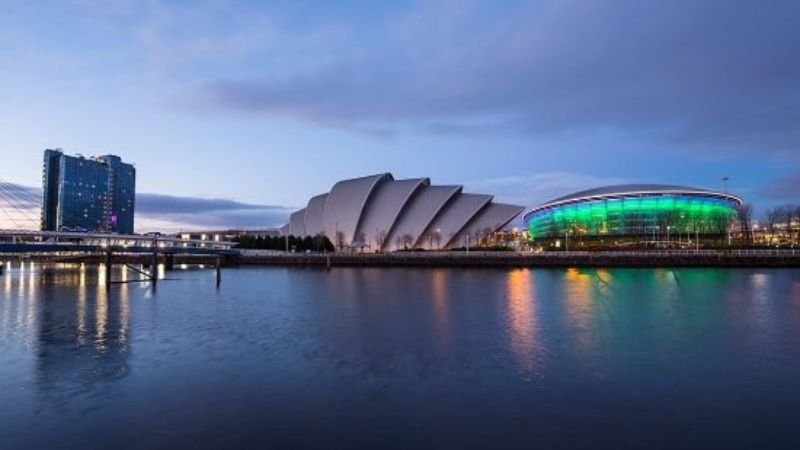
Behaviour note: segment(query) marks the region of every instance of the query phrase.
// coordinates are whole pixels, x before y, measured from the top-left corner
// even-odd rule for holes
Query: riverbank
[[[244,265],[334,267],[338,266],[359,267],[800,267],[800,251],[786,250],[758,250],[637,252],[563,252],[555,253],[479,252],[404,252],[380,254],[250,254],[246,252],[230,261],[235,264]]]
[[[800,267],[800,250],[730,250],[609,252],[552,252],[548,253],[508,252],[404,252],[378,254],[318,253],[291,253],[243,250],[239,255],[214,256],[190,255],[159,256],[158,262],[171,267],[175,265],[215,265],[220,257],[220,265],[228,267],[245,266],[334,267],[609,267]],[[0,261],[29,261],[45,263],[75,263],[100,264],[106,261],[105,255],[98,254],[68,256],[62,255],[0,255]],[[114,254],[113,264],[150,264],[152,256],[140,254]]]

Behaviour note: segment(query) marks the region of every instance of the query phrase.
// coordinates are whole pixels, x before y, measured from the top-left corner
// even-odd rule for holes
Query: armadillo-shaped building
[[[374,251],[392,251],[411,248],[444,249],[464,246],[503,228],[524,210],[522,206],[494,203],[492,195],[464,193],[462,186],[435,186],[426,178],[395,180],[390,172],[376,175],[340,181],[328,193],[312,197],[305,208],[292,214],[289,223],[280,229],[284,235],[305,236],[326,235],[336,246],[370,249]]]

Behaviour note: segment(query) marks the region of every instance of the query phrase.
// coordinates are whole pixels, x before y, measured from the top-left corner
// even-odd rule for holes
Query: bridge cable
[[[3,200],[2,204],[0,208],[13,226],[17,228],[30,228],[37,229],[39,224],[40,219],[33,210],[41,207],[41,201],[39,197],[28,189],[21,186],[0,180],[0,196]],[[17,214],[14,216],[12,212]]]

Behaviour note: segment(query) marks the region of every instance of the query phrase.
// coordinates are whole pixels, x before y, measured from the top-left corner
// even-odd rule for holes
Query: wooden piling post
[[[216,287],[219,288],[221,283],[221,257],[218,256],[216,259],[215,276],[216,274]]]
[[[151,268],[150,272],[151,276],[151,282],[155,285],[158,279],[158,248],[157,239],[154,237],[152,245],[151,264]]]

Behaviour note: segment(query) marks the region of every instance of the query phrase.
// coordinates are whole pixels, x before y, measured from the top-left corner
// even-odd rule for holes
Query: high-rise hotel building
[[[45,231],[94,231],[130,234],[134,232],[135,184],[136,170],[131,164],[123,163],[118,156],[110,155],[88,158],[81,156],[67,156],[59,149],[47,149],[44,153],[42,218],[41,228]]]

